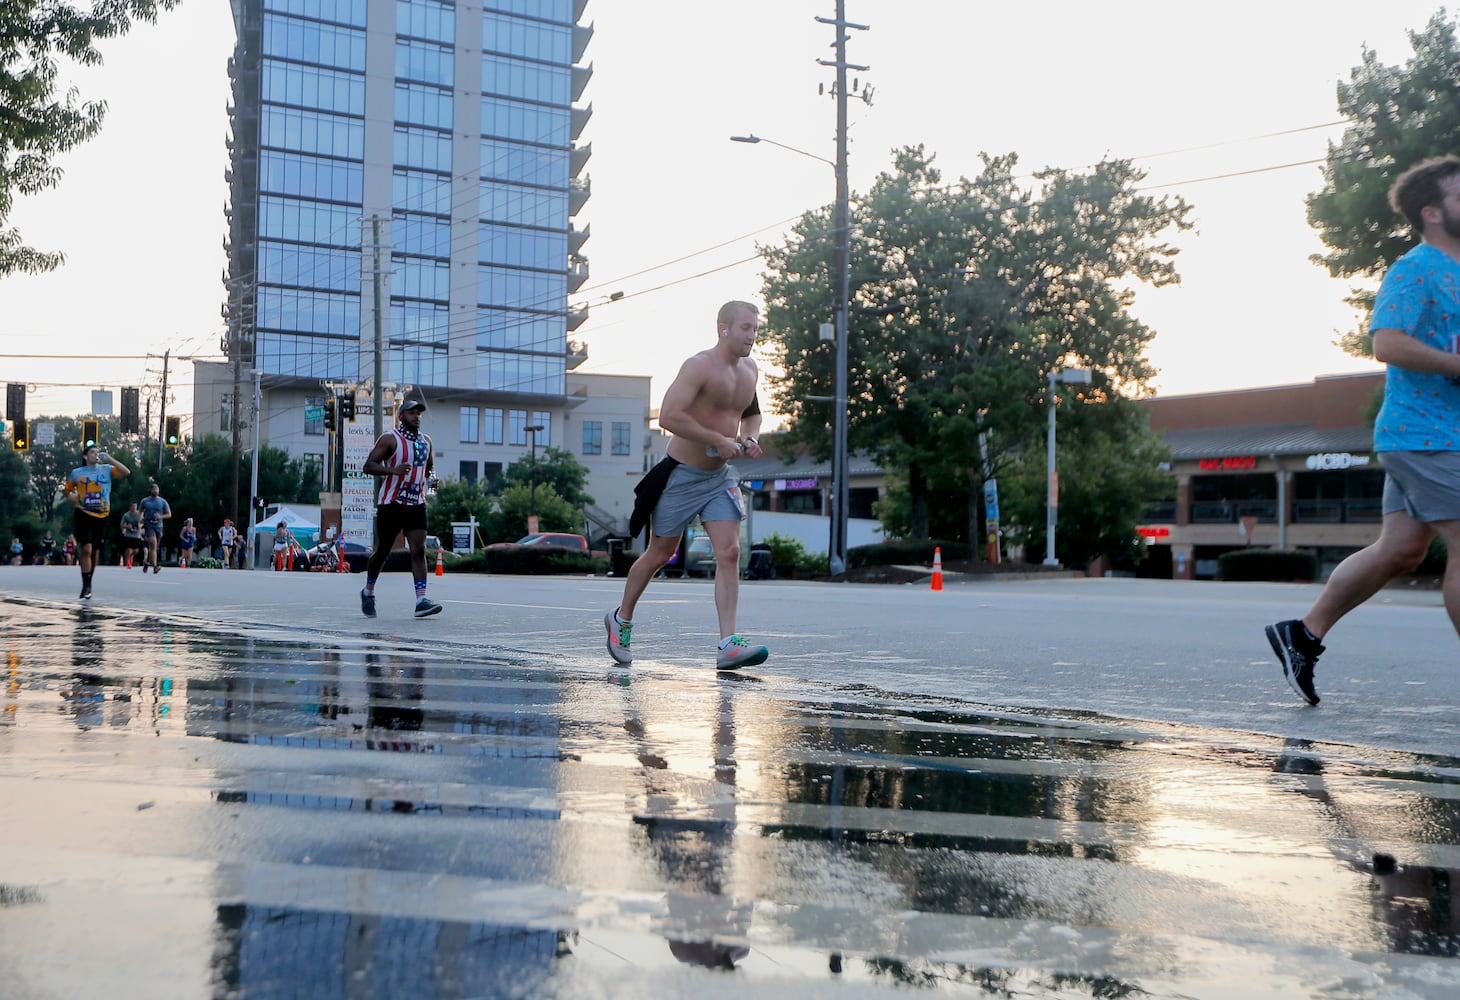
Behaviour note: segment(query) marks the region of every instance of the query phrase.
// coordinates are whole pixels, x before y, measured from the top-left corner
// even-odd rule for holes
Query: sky
[[[854,197],[889,166],[894,148],[924,144],[948,179],[978,174],[981,153],[1017,153],[1023,174],[1049,166],[1078,169],[1110,156],[1134,158],[1152,192],[1178,194],[1193,206],[1194,231],[1177,236],[1179,286],[1137,290],[1133,312],[1157,334],[1149,351],[1161,395],[1311,381],[1317,375],[1374,370],[1374,362],[1345,355],[1332,342],[1357,323],[1342,282],[1308,259],[1324,248],[1305,220],[1305,197],[1322,186],[1318,162],[1340,134],[1335,92],[1369,46],[1385,64],[1403,64],[1413,55],[1407,32],[1421,29],[1440,7],[1432,0],[1239,0],[1205,6],[1138,0],[1012,4],[972,0],[847,0],[846,17],[871,29],[851,32],[847,60],[871,68],[855,75],[873,94],[871,103],[851,102],[849,175]],[[584,19],[596,28],[586,56],[595,71],[588,88],[591,197],[576,224],[591,226],[589,282],[569,301],[590,304],[590,318],[575,334],[589,345],[583,372],[651,375],[655,406],[685,357],[714,343],[714,312],[725,299],[760,299],[763,272],[755,244],[776,242],[797,216],[834,198],[834,159],[835,105],[830,92],[833,29],[814,20],[834,15],[834,0],[589,0]],[[58,160],[66,173],[57,189],[18,199],[10,219],[31,246],[67,253],[67,264],[49,275],[0,278],[0,380],[33,383],[28,413],[79,412],[89,406],[90,389],[160,383],[163,357],[220,355],[229,54],[234,40],[228,5],[220,0],[184,0],[180,8],[103,45],[104,65],[65,73],[85,99],[104,98],[110,107],[102,135]],[[169,364],[169,411],[191,409],[191,367]],[[748,132],[800,149],[812,156],[728,139]]]

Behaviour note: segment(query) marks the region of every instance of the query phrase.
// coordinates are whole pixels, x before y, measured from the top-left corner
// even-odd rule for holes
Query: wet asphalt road
[[[614,580],[453,577],[430,581],[445,615],[414,622],[404,577],[382,580],[380,619],[359,618],[356,577],[101,569],[90,606],[80,606],[74,569],[0,569],[0,627],[8,673],[0,726],[0,997],[596,997],[883,996],[909,988],[939,996],[1452,997],[1460,993],[1460,933],[1452,887],[1460,868],[1457,643],[1434,593],[1387,593],[1346,622],[1319,669],[1323,706],[1306,708],[1285,688],[1261,637],[1262,623],[1301,612],[1312,588],[1084,580],[950,584],[948,590],[779,583],[743,585],[742,629],[773,647],[770,662],[743,677],[711,671],[710,584],[657,582],[641,606],[633,669],[607,662],[599,620],[621,586]]]

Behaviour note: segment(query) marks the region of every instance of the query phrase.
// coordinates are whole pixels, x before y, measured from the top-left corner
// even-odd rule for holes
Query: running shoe
[[[154,564],[152,568],[155,575],[160,572],[160,564]]]
[[[765,662],[769,654],[768,648],[764,645],[754,646],[738,635],[733,635],[728,645],[718,649],[716,667],[720,670],[734,670],[746,666],[753,666]]]
[[[90,585],[84,585],[79,595],[79,599],[90,599],[92,596],[92,591]]]
[[[631,648],[632,623],[619,620],[616,609],[605,615],[604,622],[607,634],[607,649],[613,659],[620,664],[630,664],[633,659]]]
[[[432,616],[440,613],[443,609],[441,605],[423,597],[416,602],[414,613],[415,618],[422,618]]]
[[[372,618],[376,617],[376,603],[375,596],[362,589],[360,594],[361,606],[361,611],[364,616]]]
[[[1319,641],[1309,639],[1300,620],[1287,620],[1266,627],[1265,631],[1270,643],[1282,666],[1285,678],[1293,689],[1311,705],[1319,705],[1320,699],[1313,684],[1314,670],[1319,657],[1326,649]]]

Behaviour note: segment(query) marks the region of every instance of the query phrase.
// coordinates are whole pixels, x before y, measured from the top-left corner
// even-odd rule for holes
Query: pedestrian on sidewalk
[[[363,465],[364,472],[378,478],[375,548],[367,565],[365,586],[360,595],[362,613],[368,617],[376,617],[375,585],[398,535],[404,533],[410,553],[415,596],[414,617],[421,618],[440,614],[443,606],[427,598],[427,577],[425,553],[427,480],[433,475],[434,457],[432,439],[419,429],[425,406],[420,399],[404,402],[398,409],[396,427],[379,437]]]
[[[717,316],[716,345],[686,360],[662,400],[659,424],[673,435],[665,459],[648,472],[638,486],[629,532],[636,537],[646,523],[653,527],[650,541],[627,573],[620,607],[604,616],[608,650],[615,662],[632,663],[631,639],[635,606],[652,579],[673,557],[684,532],[698,517],[708,534],[716,561],[714,592],[720,639],[716,654],[716,669],[731,670],[764,662],[769,655],[766,646],[753,646],[737,633],[740,528],[745,514],[738,476],[728,462],[733,456],[760,457],[761,449],[756,438],[761,422],[756,389],[759,368],[750,356],[758,330],[758,308],[749,302],[731,301],[722,306]]]
[[[1301,619],[1277,622],[1265,630],[1290,685],[1312,706],[1320,702],[1314,683],[1314,668],[1325,647],[1322,641],[1341,618],[1402,573],[1411,571],[1423,560],[1433,537],[1440,536],[1450,554],[1443,581],[1445,607],[1455,628],[1460,633],[1460,161],[1460,157],[1449,155],[1424,160],[1402,173],[1389,190],[1389,205],[1407,220],[1420,241],[1388,269],[1375,300],[1370,325],[1374,356],[1387,364],[1384,398],[1374,426],[1374,447],[1385,469],[1381,535],[1376,542],[1345,559],[1333,572],[1316,602]]]
[[[82,582],[80,599],[90,599],[92,595],[92,582],[96,561],[101,558],[110,510],[110,494],[113,480],[127,477],[131,472],[128,468],[92,444],[83,450],[84,464],[70,471],[64,486],[65,491],[76,502],[73,517],[73,534],[78,543],[78,560]]]

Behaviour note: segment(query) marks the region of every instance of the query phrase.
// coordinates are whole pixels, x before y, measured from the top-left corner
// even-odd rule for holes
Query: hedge
[[[1246,548],[1223,553],[1218,559],[1218,579],[1224,581],[1296,581],[1311,582],[1317,579],[1319,571],[1319,561],[1316,555],[1306,551],[1263,548]]]
[[[935,548],[940,548],[944,560],[963,561],[969,558],[969,546],[962,542],[933,539],[929,540],[910,539],[878,543],[851,548],[848,552],[848,568],[888,565],[931,565]]]
[[[488,551],[484,550],[458,557],[447,567],[450,572],[466,572],[529,575],[568,574],[605,574],[609,566],[607,557],[582,554],[560,549],[526,547],[517,549]]]

